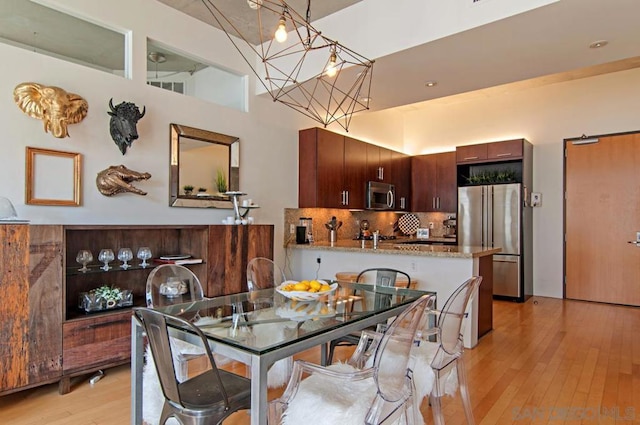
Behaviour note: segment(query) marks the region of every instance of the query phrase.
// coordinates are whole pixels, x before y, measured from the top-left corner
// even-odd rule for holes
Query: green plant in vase
[[[190,185],[184,185],[183,188],[185,195],[191,195],[194,189],[194,186]]]
[[[215,184],[218,191],[218,192],[223,194],[227,192],[228,191],[227,187],[227,183],[226,176],[223,170],[222,169],[218,169],[217,171]]]

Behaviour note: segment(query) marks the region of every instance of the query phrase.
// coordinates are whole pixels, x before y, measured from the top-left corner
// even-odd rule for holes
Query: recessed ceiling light
[[[433,87],[437,85],[438,84],[437,81],[428,81],[425,83],[425,87]]]
[[[589,48],[595,49],[596,48],[600,48],[605,46],[609,43],[608,42],[607,40],[597,40],[599,41],[595,41],[589,44]]]

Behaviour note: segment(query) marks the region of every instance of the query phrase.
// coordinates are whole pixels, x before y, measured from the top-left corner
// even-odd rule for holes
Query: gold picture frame
[[[30,147],[26,147],[26,204],[33,205],[66,206],[80,206],[80,186],[81,154],[77,153]]]

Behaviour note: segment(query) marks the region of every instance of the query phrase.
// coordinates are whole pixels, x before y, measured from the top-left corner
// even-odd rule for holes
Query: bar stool
[[[359,273],[360,272],[354,272],[349,271],[345,272],[336,272],[335,277],[338,283],[342,282],[351,283],[355,282]],[[402,276],[398,276],[396,280],[396,286],[401,287],[407,287],[407,279]],[[418,281],[412,277],[411,280],[410,289],[415,289]]]

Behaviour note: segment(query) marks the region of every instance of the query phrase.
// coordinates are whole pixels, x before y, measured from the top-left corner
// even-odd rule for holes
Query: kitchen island
[[[336,272],[357,272],[366,268],[379,267],[395,268],[406,272],[417,281],[415,289],[435,291],[437,295],[438,307],[442,308],[447,299],[459,285],[472,276],[478,275],[484,278],[472,305],[464,333],[465,348],[473,348],[477,343],[477,339],[492,329],[493,275],[493,255],[500,252],[499,248],[451,245],[418,245],[398,243],[394,241],[380,241],[377,249],[373,249],[373,241],[364,241],[364,249],[361,241],[349,240],[340,240],[334,243],[322,242],[311,244],[299,244],[291,243],[287,245],[289,262],[287,270],[291,271],[292,277],[297,280],[315,278],[335,279]]]

